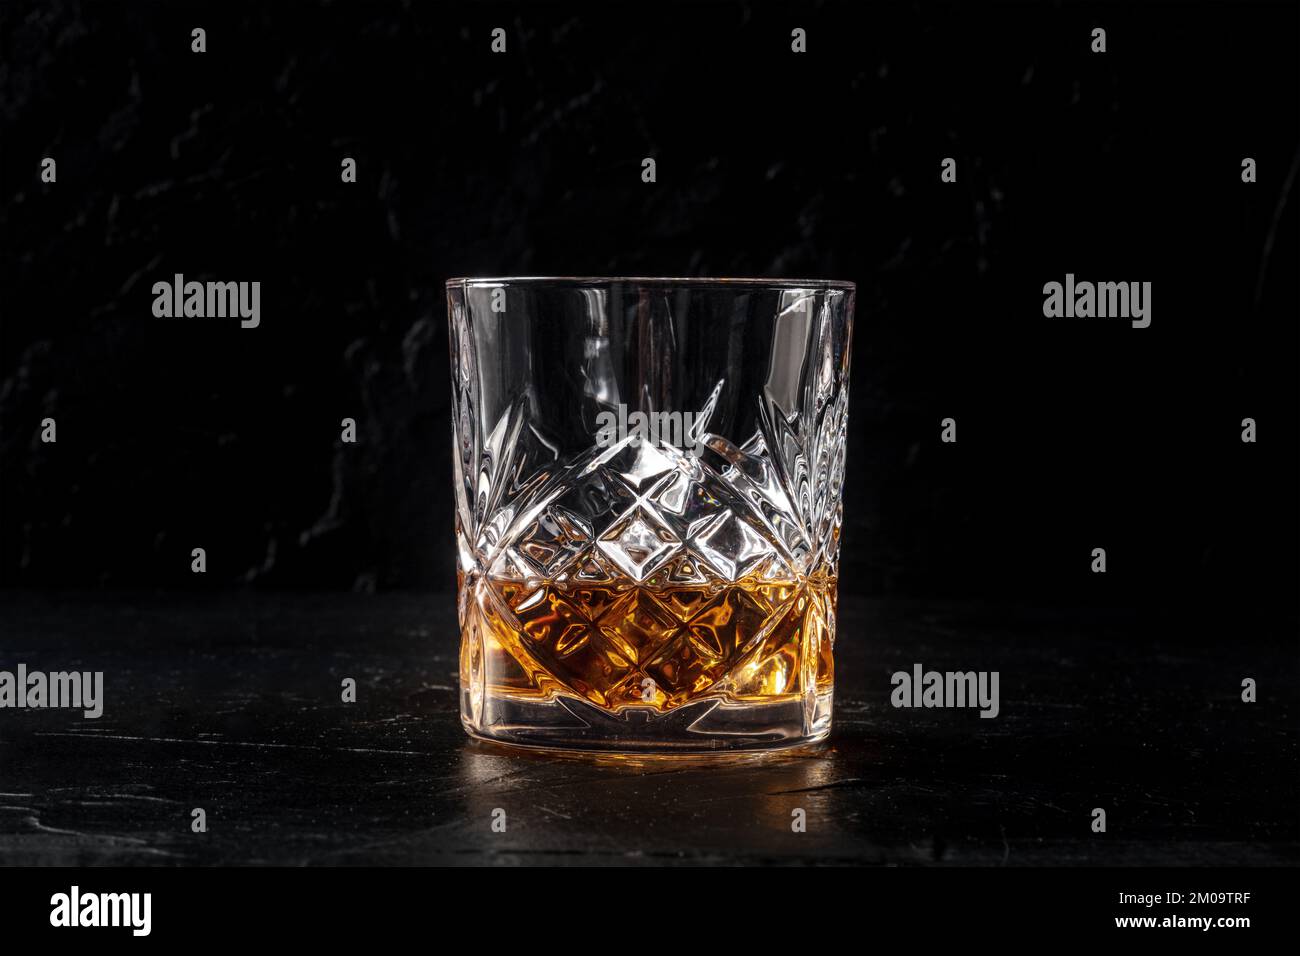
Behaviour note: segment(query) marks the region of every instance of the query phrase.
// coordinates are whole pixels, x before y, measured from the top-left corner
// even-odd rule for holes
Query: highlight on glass
[[[517,745],[633,753],[691,753],[788,747],[821,740],[831,732],[837,587],[854,294],[853,283],[821,280],[629,278],[466,278],[447,281],[451,348],[462,721],[471,735]]]

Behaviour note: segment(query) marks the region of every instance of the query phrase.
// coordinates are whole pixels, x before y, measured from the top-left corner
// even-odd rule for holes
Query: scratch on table
[[[814,792],[828,790],[841,789],[868,784],[865,778],[850,777],[839,780],[807,787],[778,791],[769,792],[769,795],[783,795]]]
[[[140,838],[127,837],[101,834],[95,834],[82,831],[52,827],[41,822],[36,814],[32,813],[24,818],[24,822],[35,829],[47,833],[72,836],[90,839],[133,844],[143,844],[147,842]]]
[[[1254,293],[1254,303],[1257,307],[1263,293],[1266,272],[1271,258],[1277,232],[1290,194],[1300,169],[1300,150],[1296,151],[1279,194],[1272,218],[1262,246],[1260,263],[1258,268],[1256,285]]]
[[[536,809],[553,816],[566,820],[572,820],[573,817],[559,812],[543,806],[537,805]]]
[[[45,732],[35,734],[42,737],[69,737],[99,740],[111,740],[156,743],[173,743],[212,746],[233,746],[260,749],[289,749],[322,752],[397,755],[428,757],[433,755],[423,751],[394,750],[379,748],[353,747],[327,747],[311,745],[229,740],[205,740],[189,738],[156,737],[100,734],[92,736],[80,732],[76,733]]]
[[[142,852],[150,853],[162,856],[175,856],[172,852],[148,846],[145,839],[109,834],[98,834],[82,831],[51,827],[40,822],[36,815],[29,815],[23,819],[25,823],[40,832],[57,835],[74,837],[80,840],[86,840],[114,845],[127,844]]]

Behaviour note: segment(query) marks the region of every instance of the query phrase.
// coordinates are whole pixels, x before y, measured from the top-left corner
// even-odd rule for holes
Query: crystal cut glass
[[[524,746],[637,753],[687,753],[787,747],[823,739],[831,728],[838,554],[840,542],[854,284],[819,280],[613,278],[487,278],[449,280],[462,723],[471,735]]]

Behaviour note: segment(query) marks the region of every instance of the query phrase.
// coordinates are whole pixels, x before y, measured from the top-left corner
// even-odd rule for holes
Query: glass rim
[[[522,285],[561,285],[578,286],[617,283],[640,285],[739,286],[803,289],[831,289],[856,291],[856,283],[848,280],[767,278],[757,277],[669,277],[647,276],[504,276],[500,277],[457,277],[446,279],[445,287],[496,286],[509,284]]]

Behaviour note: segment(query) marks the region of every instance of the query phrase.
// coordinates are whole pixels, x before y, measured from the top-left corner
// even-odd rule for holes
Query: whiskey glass
[[[470,735],[521,746],[644,754],[758,750],[806,744],[828,736],[832,721],[833,665],[854,284],[821,280],[564,277],[560,278],[460,278],[447,281],[452,373],[461,717]]]

